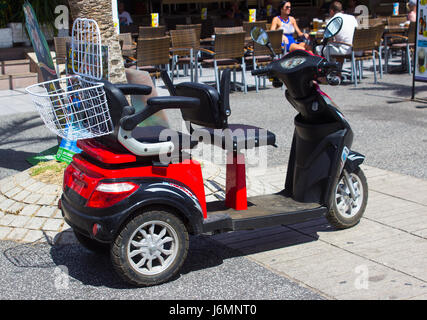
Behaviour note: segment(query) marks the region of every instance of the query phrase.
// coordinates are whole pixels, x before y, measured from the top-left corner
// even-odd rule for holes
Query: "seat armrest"
[[[115,88],[116,87],[120,90],[121,90],[124,95],[147,95],[151,93],[152,91],[152,87],[146,85],[136,84],[115,84]]]
[[[195,108],[200,105],[200,101],[198,98],[177,96],[163,96],[161,97],[155,97],[148,99],[146,108],[136,114],[132,115],[126,115],[120,119],[120,126],[125,130],[130,131],[134,129],[137,125],[152,115],[163,109],[174,109]]]

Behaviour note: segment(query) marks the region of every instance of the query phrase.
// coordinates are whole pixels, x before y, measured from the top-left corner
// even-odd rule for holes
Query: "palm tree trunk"
[[[109,49],[109,80],[113,83],[127,83],[122,55],[119,40],[114,27],[113,23],[112,8],[112,4],[111,0],[68,0],[72,19],[81,18],[87,18],[94,19],[98,24],[100,29],[102,40],[104,45],[108,45]]]

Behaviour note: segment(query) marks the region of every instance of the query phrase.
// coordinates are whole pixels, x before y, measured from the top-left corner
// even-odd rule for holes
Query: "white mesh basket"
[[[32,99],[41,117],[48,129],[63,138],[70,140],[78,140],[92,138],[108,134],[113,131],[113,126],[108,107],[106,96],[102,83],[92,82],[77,75],[45,82],[30,86],[26,90],[32,97]]]

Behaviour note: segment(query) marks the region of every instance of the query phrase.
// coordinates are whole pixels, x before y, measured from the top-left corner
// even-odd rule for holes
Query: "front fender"
[[[359,153],[354,151],[350,151],[350,153],[349,153],[344,167],[349,173],[354,172],[355,172],[364,161],[365,160],[365,156]]]

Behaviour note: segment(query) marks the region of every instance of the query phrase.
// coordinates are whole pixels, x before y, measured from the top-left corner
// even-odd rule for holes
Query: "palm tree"
[[[113,24],[112,7],[112,0],[68,0],[69,5],[72,18],[74,19],[79,18],[88,18],[93,19],[98,23],[102,37],[103,43],[109,47],[109,78],[112,83],[127,83],[124,66],[119,40]]]

